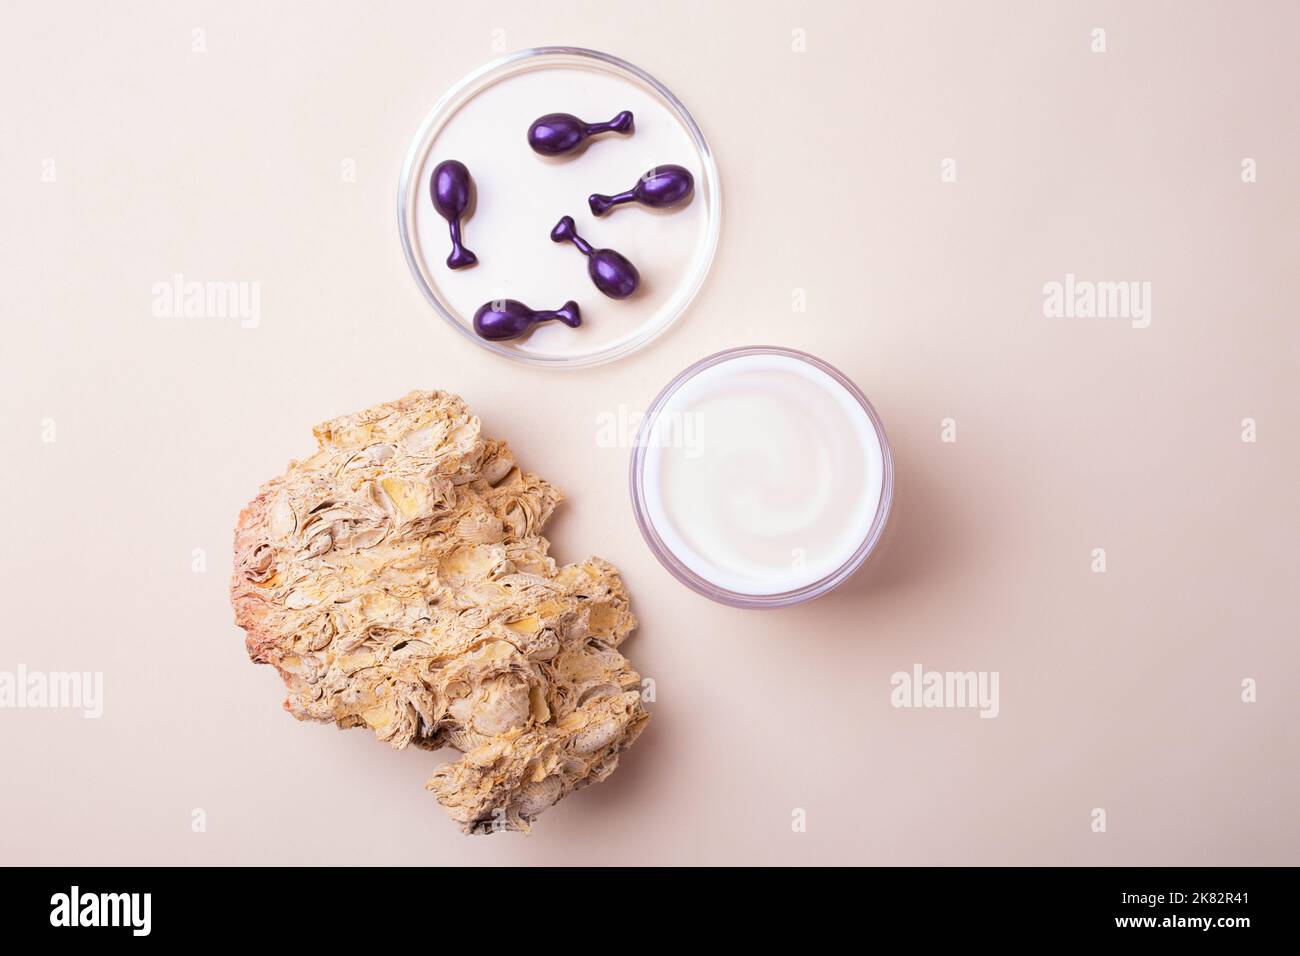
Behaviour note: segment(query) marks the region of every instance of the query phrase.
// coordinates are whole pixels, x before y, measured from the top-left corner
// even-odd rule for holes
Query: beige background
[[[103,670],[106,713],[97,722],[68,711],[0,710],[0,861],[27,863],[1291,863],[1300,863],[1296,594],[1299,142],[1295,45],[1300,15],[1291,3],[733,4],[606,2],[596,4],[9,3],[0,37],[0,287],[4,313],[4,608],[0,668]],[[571,498],[551,529],[558,558],[602,554],[624,571],[642,625],[626,652],[659,689],[651,725],[611,780],[550,810],[531,837],[462,838],[422,786],[438,758],[388,749],[365,734],[298,724],[282,712],[276,674],[248,663],[228,605],[229,539],[239,506],[311,443],[311,425],[419,387],[451,388]],[[716,266],[689,317],[647,352],[599,369],[562,375],[512,365],[474,348],[441,324],[419,296],[398,248],[394,189],[408,141],[442,89],[494,55],[494,38],[510,49],[557,42],[606,49],[650,70],[683,98],[709,136],[721,169],[725,223]],[[596,414],[643,406],[673,373],[712,350],[757,342],[805,348],[836,363],[872,397],[895,444],[899,498],[887,552],[838,593],[801,609],[750,613],[713,605],[676,585],[641,543],[626,496],[627,449],[597,447]],[[999,671],[1002,715],[892,709],[888,676],[919,662],[928,669]],[[151,287],[175,274],[261,283],[262,325],[152,317]],[[1065,277],[1152,282],[1152,324],[1043,318],[1041,286]],[[1242,679],[1258,681],[1258,703],[1240,702]],[[958,182],[940,182],[943,158],[957,160]],[[1106,29],[1107,52],[1089,52],[1094,27]],[[1108,832],[1090,832],[1095,807],[1107,809]],[[1089,570],[1095,547],[1107,549],[1107,573]],[[1257,160],[1258,182],[1241,182],[1244,157]],[[192,549],[206,549],[207,573],[191,572]],[[807,811],[807,833],[791,832],[792,809]],[[206,810],[207,832],[191,833],[192,809]],[[939,441],[946,417],[957,421],[957,443]],[[1257,420],[1258,442],[1240,440],[1246,417]]]

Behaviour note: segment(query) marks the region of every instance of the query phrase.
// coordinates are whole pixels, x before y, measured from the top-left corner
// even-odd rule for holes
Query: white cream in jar
[[[814,357],[786,349],[755,347],[720,353],[697,363],[669,384],[646,415],[633,459],[632,485],[637,518],[653,551],[673,574],[699,592],[722,602],[743,606],[776,606],[808,600],[828,591],[850,575],[873,549],[884,527],[892,494],[892,465],[882,426],[863,394],[839,372]]]

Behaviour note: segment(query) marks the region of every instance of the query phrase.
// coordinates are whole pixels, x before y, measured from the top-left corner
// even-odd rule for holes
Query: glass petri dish
[[[398,192],[399,232],[405,256],[421,292],[439,315],[459,333],[483,348],[521,362],[550,367],[587,367],[629,355],[664,333],[681,317],[701,287],[711,265],[720,233],[720,197],[717,168],[700,128],[682,103],[650,74],[614,56],[578,47],[542,47],[509,54],[467,75],[440,98],[417,132],[403,167]],[[432,206],[428,183],[434,167],[447,158],[465,162],[473,178],[476,198],[464,225],[464,244],[479,257],[477,266],[453,271],[445,263],[450,247],[448,225]],[[586,199],[591,193],[615,193],[631,188],[648,169],[671,163],[687,167],[696,181],[689,204],[661,212],[628,203],[599,218],[590,213]],[[527,338],[493,342],[478,337],[471,326],[474,313],[482,304],[509,297],[536,309],[555,309],[571,298],[579,303],[584,323],[576,330],[554,321],[537,326]],[[592,138],[580,152],[555,159],[532,152],[525,137],[532,121],[545,113],[568,112],[590,122],[607,121],[625,108],[635,114],[633,134],[608,133]],[[570,243],[553,244],[549,232],[564,214],[574,216],[579,234],[597,248],[616,248],[641,272],[641,288],[629,299],[617,301],[600,294],[587,275],[587,260]]]
[[[892,454],[881,420],[861,390],[833,366],[805,352],[772,346],[752,346],[715,353],[686,368],[659,393],[642,420],[630,462],[630,489],[636,522],[653,554],[672,575],[696,592],[722,604],[751,608],[773,608],[802,603],[827,593],[850,578],[876,549],[888,522],[893,496]]]

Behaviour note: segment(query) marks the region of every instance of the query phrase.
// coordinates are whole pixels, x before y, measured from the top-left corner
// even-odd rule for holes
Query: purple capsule
[[[677,165],[665,165],[656,167],[644,173],[632,189],[612,196],[592,194],[588,201],[592,214],[602,216],[613,207],[625,203],[636,202],[652,208],[660,209],[674,206],[689,200],[693,193],[693,177],[689,170]]]
[[[470,174],[465,164],[455,160],[445,160],[435,168],[431,177],[430,186],[433,204],[438,213],[449,222],[452,251],[446,262],[448,267],[454,270],[474,265],[478,260],[474,253],[462,245],[461,234],[461,219],[470,205],[472,185]]]
[[[571,241],[588,259],[588,273],[596,287],[607,296],[616,299],[626,298],[635,292],[639,284],[639,272],[632,263],[614,249],[594,249],[577,234],[574,219],[565,215],[551,232],[551,239],[555,242]]]
[[[482,338],[492,340],[506,340],[520,337],[530,332],[535,325],[552,320],[558,320],[571,327],[575,328],[581,325],[580,307],[572,300],[563,304],[560,309],[552,311],[534,310],[517,300],[505,299],[487,302],[476,311],[473,321],[475,332]]]
[[[578,148],[589,137],[606,132],[630,133],[633,129],[634,115],[628,110],[618,113],[610,122],[589,124],[570,114],[564,113],[551,113],[536,119],[529,128],[527,136],[529,144],[534,151],[542,155],[554,156],[570,152]]]

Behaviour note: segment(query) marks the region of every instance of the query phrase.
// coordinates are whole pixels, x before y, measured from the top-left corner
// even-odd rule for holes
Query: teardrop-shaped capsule
[[[533,310],[520,301],[510,299],[487,302],[477,310],[473,319],[473,328],[480,337],[490,340],[507,340],[521,337],[532,331],[537,324],[557,319],[574,329],[582,324],[579,307],[575,301],[568,301],[555,311]]]
[[[530,125],[527,136],[530,147],[537,153],[550,156],[556,156],[576,150],[590,137],[606,132],[630,133],[633,129],[634,117],[630,111],[622,111],[607,123],[587,123],[574,115],[565,113],[551,113],[538,118]]]
[[[635,202],[656,209],[668,208],[688,202],[693,193],[694,178],[688,169],[677,165],[665,165],[656,167],[643,174],[632,189],[610,196],[595,193],[588,200],[592,214],[602,216],[612,208],[625,203]]]
[[[576,233],[576,225],[572,217],[564,216],[552,230],[551,239],[555,242],[571,241],[588,259],[588,273],[596,287],[606,296],[616,299],[622,299],[632,295],[639,286],[640,276],[635,266],[617,251],[610,249],[595,249]]]
[[[429,181],[434,208],[449,224],[452,251],[445,263],[453,270],[475,265],[478,260],[473,252],[463,246],[461,236],[461,220],[471,203],[472,191],[472,181],[467,166],[455,160],[446,160],[436,166]]]

